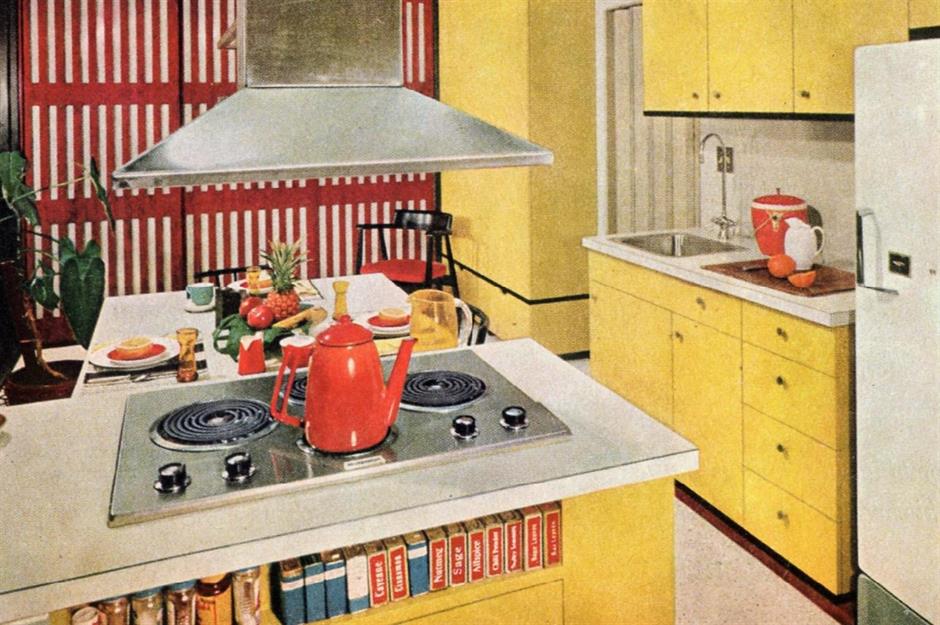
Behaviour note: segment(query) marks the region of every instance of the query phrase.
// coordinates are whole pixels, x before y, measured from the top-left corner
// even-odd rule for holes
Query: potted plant
[[[0,262],[0,274],[6,294],[8,310],[16,332],[24,366],[3,379],[10,403],[67,396],[71,393],[81,365],[80,361],[47,362],[43,356],[43,346],[34,315],[35,303],[49,310],[60,308],[71,328],[77,342],[87,349],[104,299],[105,271],[99,244],[91,239],[80,251],[67,235],[56,239],[38,230],[39,216],[35,200],[37,193],[48,189],[33,190],[25,181],[27,161],[19,152],[1,152],[0,157],[0,186],[5,207],[0,223],[14,219],[21,227],[15,231],[15,258]],[[88,179],[93,186],[97,200],[103,208],[113,232],[114,221],[107,192],[102,186],[96,163],[92,160],[89,168],[77,178],[54,185],[63,186]],[[56,257],[44,250],[33,249],[28,245],[35,235],[50,240],[58,246]],[[34,260],[30,267],[26,262],[31,252]],[[55,277],[59,278],[58,293],[54,287]]]

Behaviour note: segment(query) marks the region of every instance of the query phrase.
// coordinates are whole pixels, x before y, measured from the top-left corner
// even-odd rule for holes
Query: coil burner
[[[278,426],[270,412],[268,405],[260,401],[251,399],[220,399],[187,404],[160,417],[151,428],[150,435],[154,443],[167,449],[187,451],[203,451],[229,448],[263,437]]]
[[[288,399],[289,404],[297,406],[304,406],[305,402],[308,383],[308,379],[306,375],[302,377],[298,377],[294,382],[291,388]]]
[[[446,370],[416,372],[407,376],[401,401],[401,408],[419,412],[446,412],[466,406],[483,396],[487,387],[483,380],[475,376],[462,372]]]

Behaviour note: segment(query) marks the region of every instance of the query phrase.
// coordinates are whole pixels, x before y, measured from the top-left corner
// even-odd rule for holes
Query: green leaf
[[[263,341],[266,346],[276,342],[281,337],[292,333],[292,329],[283,328],[272,326],[263,331]]]
[[[32,278],[27,285],[27,289],[32,299],[37,303],[49,310],[55,309],[58,305],[60,299],[54,288],[54,282],[55,274],[48,265],[39,265]]]
[[[111,229],[113,232],[115,228],[115,222],[107,191],[101,182],[101,175],[96,162],[92,157],[87,175],[95,191],[96,197],[104,210]]]
[[[83,259],[82,263],[77,256],[67,257],[64,262],[60,261],[60,282],[61,306],[77,340],[83,347],[88,348],[104,299],[104,281],[105,269],[103,261],[99,258]]]
[[[8,207],[15,212],[21,218],[25,219],[32,225],[38,224],[39,218],[35,203],[35,194],[32,188],[24,183],[24,178],[27,160],[18,152],[1,152],[0,157],[0,187],[4,199]]]
[[[246,322],[240,315],[236,313],[220,320],[219,324],[213,333],[213,347],[220,353],[229,355],[232,359],[237,361],[239,350],[240,341],[243,336],[253,334],[254,330],[250,328]]]

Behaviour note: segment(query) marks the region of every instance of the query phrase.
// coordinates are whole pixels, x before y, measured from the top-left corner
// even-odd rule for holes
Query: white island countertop
[[[8,444],[0,450],[0,525],[3,529],[0,551],[0,623],[88,601],[448,523],[496,512],[696,470],[699,452],[690,443],[529,339],[475,346],[476,353],[536,401],[541,402],[567,424],[573,435],[557,442],[344,482],[116,528],[107,526],[109,502],[122,421],[125,395],[109,394],[6,408]]]
[[[766,258],[758,251],[754,238],[736,237],[728,242],[744,249],[734,251],[683,257],[674,257],[659,255],[620,243],[618,239],[647,233],[624,233],[618,234],[587,237],[581,241],[585,248],[701,286],[715,290],[825,326],[834,327],[854,324],[855,291],[846,291],[823,296],[805,297],[762,286],[701,268],[706,265],[736,262]],[[714,232],[699,228],[695,229],[660,231],[655,232],[683,232],[714,239]],[[837,268],[850,271],[854,268],[838,266]]]

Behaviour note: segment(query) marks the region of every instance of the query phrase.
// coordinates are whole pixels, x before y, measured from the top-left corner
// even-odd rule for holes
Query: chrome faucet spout
[[[726,168],[723,163],[720,171],[721,177],[721,215],[712,219],[711,222],[719,226],[718,239],[722,241],[730,240],[733,229],[737,226],[737,222],[727,216],[726,197]],[[722,151],[722,154],[726,154],[725,145],[721,137],[716,133],[708,133],[702,138],[699,148],[699,162],[704,164],[704,150],[709,139],[713,138],[718,141]]]

